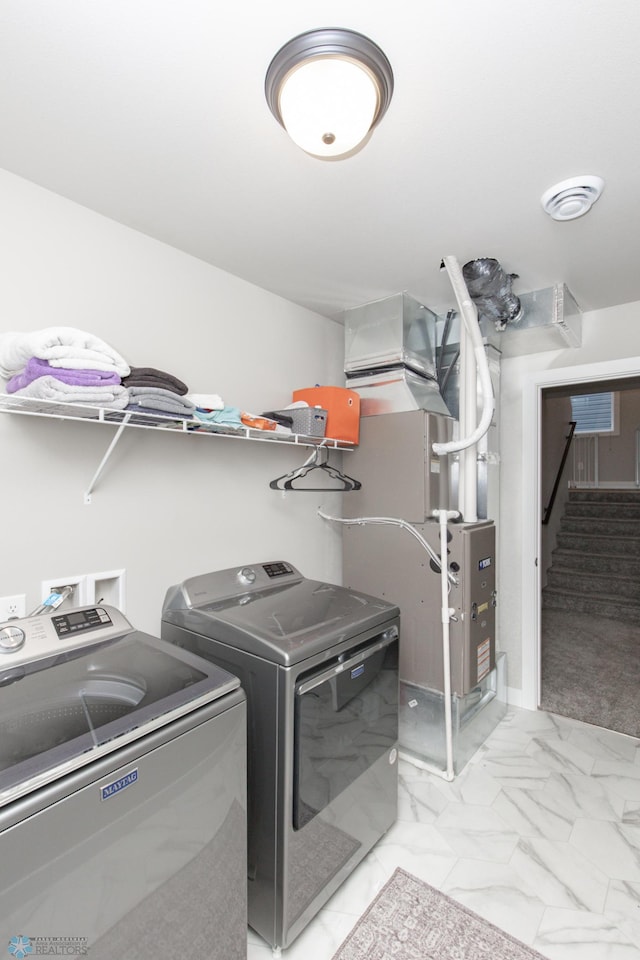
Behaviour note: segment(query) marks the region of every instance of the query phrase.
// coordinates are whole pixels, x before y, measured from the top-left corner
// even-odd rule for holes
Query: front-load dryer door
[[[301,829],[355,781],[382,755],[398,744],[398,632],[393,628],[370,641],[363,647],[348,651],[332,666],[302,677],[296,687],[295,700],[293,821],[294,830]]]

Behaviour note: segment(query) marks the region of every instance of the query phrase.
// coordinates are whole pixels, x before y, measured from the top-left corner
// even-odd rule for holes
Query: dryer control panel
[[[187,579],[181,584],[170,588],[165,599],[165,610],[182,610],[190,608],[200,608],[241,596],[279,587],[283,584],[301,583],[304,579],[298,570],[291,564],[285,561],[278,560],[215,571]]]

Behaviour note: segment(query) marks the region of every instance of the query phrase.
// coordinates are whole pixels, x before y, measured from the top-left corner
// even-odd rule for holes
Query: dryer
[[[116,608],[100,606],[0,623],[0,945],[16,958],[42,954],[105,960],[120,956],[133,960],[171,960],[186,953],[224,960],[246,959],[246,703],[238,679],[207,661],[136,630]]]
[[[327,900],[395,821],[397,814],[398,668],[399,611],[397,606],[362,593],[305,577],[288,562],[274,561],[207,573],[170,588],[165,598],[161,636],[174,644],[210,660],[239,677],[248,701],[248,916],[250,926],[275,949],[288,947]]]

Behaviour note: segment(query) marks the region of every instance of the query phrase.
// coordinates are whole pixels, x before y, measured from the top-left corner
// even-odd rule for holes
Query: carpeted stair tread
[[[559,569],[552,567],[548,573],[547,585],[559,590],[569,593],[578,593],[590,596],[596,594],[599,599],[614,596],[640,602],[640,581],[635,577],[625,577],[615,573],[611,574],[593,572],[567,568]]]
[[[561,610],[606,618],[640,625],[640,490],[636,489],[570,489],[558,531],[545,586],[542,591],[542,609]]]
[[[580,502],[568,501],[565,506],[565,516],[602,519],[609,519],[634,520],[640,519],[640,503],[631,503],[620,501],[609,502],[591,501]]]
[[[561,522],[560,531],[567,532],[586,533],[590,535],[605,535],[624,538],[640,538],[640,519],[579,517],[572,517],[564,515]]]
[[[640,624],[640,603],[632,601],[619,597],[598,597],[568,593],[564,591],[557,591],[549,587],[545,587],[542,593],[543,609],[554,609],[569,612],[584,613],[633,624]]]
[[[565,570],[573,570],[581,572],[601,573],[605,575],[614,575],[630,577],[640,577],[640,556],[625,555],[610,553],[587,553],[582,550],[573,550],[562,548],[556,548],[552,555],[552,569]]]
[[[630,608],[637,607],[640,612],[640,600],[621,596],[615,593],[594,595],[593,593],[573,593],[548,585],[544,587],[542,592],[543,596],[563,596],[567,597],[574,596],[604,603],[619,603],[624,606]]]
[[[640,490],[627,488],[615,488],[583,488],[582,489],[572,488],[569,492],[569,501],[578,502],[603,502],[636,503],[640,502]]]
[[[557,535],[556,541],[559,547],[576,551],[587,552],[600,555],[623,555],[640,556],[640,536],[624,536],[617,537],[611,534],[607,535],[596,533],[591,534],[586,531],[581,532],[561,530]]]

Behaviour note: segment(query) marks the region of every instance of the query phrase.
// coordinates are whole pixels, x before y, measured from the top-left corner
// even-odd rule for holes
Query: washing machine
[[[238,679],[212,663],[133,628],[116,608],[98,605],[10,621],[0,625],[0,952],[17,959],[39,955],[137,960],[169,960],[184,955],[230,960],[247,958],[246,811],[246,701]]]
[[[161,636],[175,645],[210,660],[239,677],[248,701],[248,924],[276,950],[288,947],[327,900],[395,821],[397,814],[398,666],[399,610],[395,605],[353,590],[306,578],[287,561],[273,561],[206,573],[168,589],[163,609]]]

